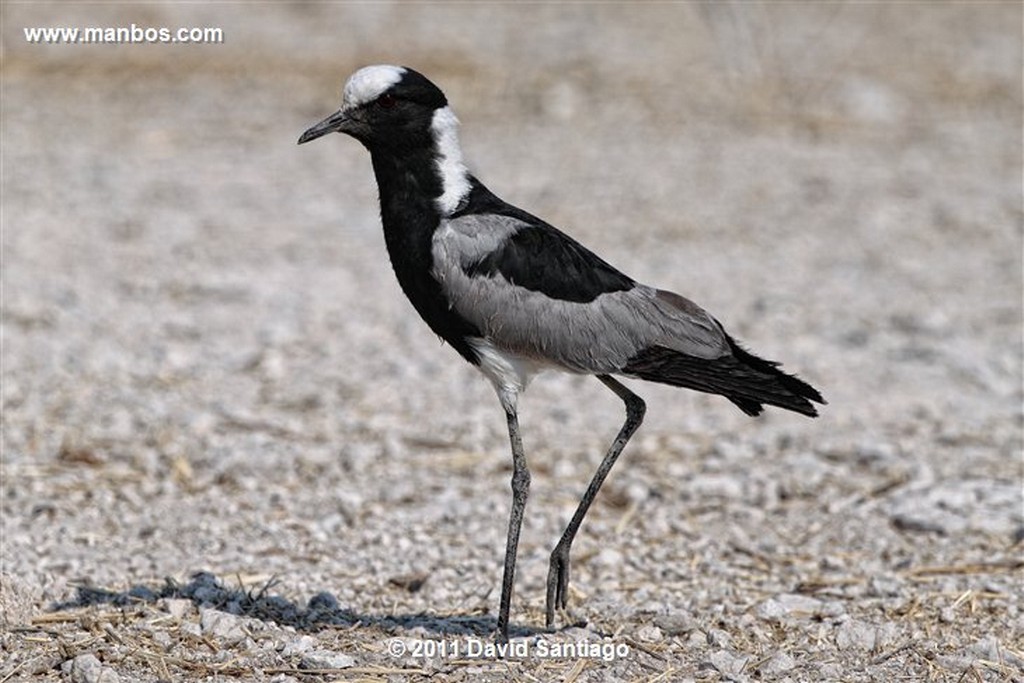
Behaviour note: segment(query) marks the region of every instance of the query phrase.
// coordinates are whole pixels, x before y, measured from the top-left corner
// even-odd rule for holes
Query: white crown
[[[406,72],[405,68],[389,65],[375,65],[362,68],[354,73],[345,84],[343,91],[342,109],[352,109],[374,100],[400,81]]]

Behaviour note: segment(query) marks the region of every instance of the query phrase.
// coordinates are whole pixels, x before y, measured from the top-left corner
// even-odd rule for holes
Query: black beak
[[[348,125],[352,121],[346,112],[339,110],[313,126],[304,132],[298,140],[298,144],[302,144],[318,138],[333,132],[346,132]]]

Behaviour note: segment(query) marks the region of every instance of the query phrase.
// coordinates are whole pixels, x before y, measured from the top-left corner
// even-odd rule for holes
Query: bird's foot
[[[559,543],[551,553],[547,583],[546,608],[546,628],[551,629],[554,623],[554,617],[556,609],[563,610],[567,607],[570,567],[569,548]]]
[[[509,642],[509,617],[505,612],[499,614],[494,635],[495,643],[502,644]]]

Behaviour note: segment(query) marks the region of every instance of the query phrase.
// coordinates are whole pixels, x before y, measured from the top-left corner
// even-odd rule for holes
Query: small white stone
[[[664,635],[661,629],[657,626],[652,624],[642,626],[637,632],[636,636],[639,641],[647,643],[655,643],[660,642],[664,639]]]
[[[204,634],[223,639],[230,642],[237,642],[246,637],[239,617],[214,609],[201,609],[200,614],[200,625]]]
[[[655,625],[659,627],[663,632],[671,636],[681,635],[692,631],[697,628],[696,620],[690,614],[684,613],[679,613],[660,616],[655,618]]]
[[[187,638],[200,640],[202,636],[202,629],[198,623],[190,621],[183,621],[179,627],[179,632]]]
[[[107,683],[103,678],[104,668],[96,656],[92,654],[80,654],[63,667],[69,676],[71,683]],[[108,669],[112,673],[117,674]]]
[[[840,625],[836,631],[836,645],[841,650],[870,650],[875,647],[876,637],[876,629],[874,625],[852,619]]]
[[[185,599],[172,599],[168,598],[163,601],[164,607],[171,616],[181,619],[188,615],[193,608],[193,604],[191,600]]]
[[[713,652],[709,657],[710,664],[719,672],[725,674],[738,674],[742,672],[747,662],[747,657],[740,655],[738,656],[724,649]]]
[[[758,605],[755,611],[755,615],[762,620],[771,621],[777,621],[785,618],[798,619],[813,617],[822,613],[824,605],[820,600],[807,596],[796,594],[780,594],[766,600]]]
[[[325,650],[314,650],[304,655],[300,661],[299,668],[304,669],[341,669],[350,667],[355,664],[355,660],[350,656],[341,653]]]
[[[710,629],[707,633],[707,643],[713,647],[726,648],[731,647],[733,639],[729,633],[721,629]]]
[[[169,651],[173,646],[173,640],[167,631],[157,630],[152,633],[152,640],[161,648],[166,651]]]
[[[317,644],[317,640],[311,636],[307,635],[302,635],[285,643],[281,651],[282,656],[288,657],[305,653],[313,649]]]
[[[759,667],[759,671],[764,674],[773,675],[777,675],[785,673],[792,670],[796,664],[795,660],[789,655],[783,652],[778,652]]]

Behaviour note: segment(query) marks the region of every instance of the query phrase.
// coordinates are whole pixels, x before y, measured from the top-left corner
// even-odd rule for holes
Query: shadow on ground
[[[324,591],[314,595],[305,607],[280,596],[268,594],[277,582],[272,579],[255,591],[227,587],[211,572],[198,572],[184,585],[167,578],[163,586],[156,588],[139,584],[124,592],[89,586],[77,586],[74,599],[52,604],[50,611],[62,611],[101,605],[125,607],[167,599],[188,599],[198,608],[213,609],[307,631],[316,631],[326,627],[375,627],[389,633],[418,628],[440,635],[459,635],[490,637],[496,630],[496,619],[489,616],[437,616],[425,613],[376,615],[360,613],[341,607],[334,596]],[[512,626],[513,637],[534,635],[542,630]]]

